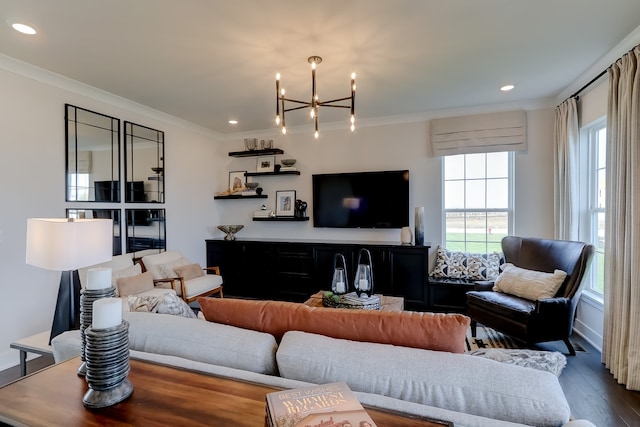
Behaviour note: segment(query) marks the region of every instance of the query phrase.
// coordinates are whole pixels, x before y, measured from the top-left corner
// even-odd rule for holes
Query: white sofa
[[[270,334],[200,320],[161,314],[132,312],[122,314],[129,323],[131,358],[153,361],[212,374],[232,377],[287,388],[345,380],[364,404],[397,410],[412,414],[453,421],[457,427],[502,427],[513,426],[594,427],[590,422],[582,420],[570,421],[570,409],[556,376],[548,372],[503,363],[466,354],[458,354],[339,339],[297,331],[288,331],[279,344]],[[69,331],[55,338],[52,342],[56,362],[79,354],[80,343],[78,331]]]

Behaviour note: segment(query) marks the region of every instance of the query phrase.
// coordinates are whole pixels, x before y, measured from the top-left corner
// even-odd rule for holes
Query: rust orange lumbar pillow
[[[401,346],[459,353],[465,352],[465,339],[470,320],[467,316],[460,314],[452,314],[406,311],[398,312],[316,307],[310,307],[303,304],[287,302],[262,300],[247,300],[228,298],[207,298],[199,297],[198,301],[204,316],[208,321],[269,333],[279,341],[288,330],[295,330],[320,334],[331,337],[358,341],[391,344]]]

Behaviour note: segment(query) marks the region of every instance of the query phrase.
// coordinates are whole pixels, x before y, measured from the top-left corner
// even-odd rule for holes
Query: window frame
[[[584,126],[580,130],[579,158],[580,162],[580,180],[588,185],[581,186],[580,195],[579,238],[583,241],[593,244],[595,248],[594,261],[590,264],[590,269],[585,278],[586,284],[583,291],[584,295],[601,304],[604,300],[604,246],[606,239],[605,234],[601,242],[598,235],[598,214],[606,215],[606,207],[598,207],[598,171],[602,168],[598,167],[599,160],[597,143],[599,138],[598,134],[602,129],[606,129],[606,115]],[[601,292],[598,287],[598,281],[602,282],[603,288]],[[606,157],[604,169],[606,174]],[[605,192],[606,190],[606,178],[605,180]],[[606,137],[604,143],[606,144]]]
[[[507,195],[508,199],[506,208],[486,208],[487,197],[485,192],[485,208],[464,208],[446,209],[446,192],[445,190],[447,181],[452,181],[446,179],[446,167],[445,165],[447,156],[443,156],[441,160],[441,175],[442,197],[441,196],[442,210],[441,227],[442,233],[441,240],[446,248],[447,246],[447,214],[450,212],[458,212],[462,213],[473,212],[481,212],[487,214],[494,212],[505,212],[507,215],[507,228],[506,235],[513,235],[514,223],[515,189],[515,154],[512,150],[507,153]],[[467,227],[465,223],[464,240],[455,242],[463,243],[465,252],[479,252],[475,250],[468,250],[470,241],[467,240]],[[488,240],[488,234],[485,229],[485,235],[484,244],[485,250],[480,253],[490,253],[495,251],[488,249],[490,244],[494,245],[497,242]],[[486,153],[475,153],[459,154],[455,156],[465,156],[464,162],[466,166],[466,156],[480,154],[485,154],[485,166],[487,161],[487,155],[495,153],[488,152]],[[482,179],[486,189],[488,180],[493,179],[486,176],[486,166],[485,168],[485,175]],[[478,178],[467,178],[466,176],[461,180],[466,183],[467,181],[478,180]],[[500,248],[497,252],[502,252]],[[466,206],[466,197],[464,197],[465,201]],[[473,241],[471,243],[479,243]]]

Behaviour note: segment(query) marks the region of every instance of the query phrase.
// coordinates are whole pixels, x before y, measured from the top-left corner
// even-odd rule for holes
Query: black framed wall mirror
[[[165,209],[125,209],[126,225],[126,253],[154,249],[160,251],[166,250],[166,240]]]
[[[125,202],[134,203],[164,203],[165,199],[164,184],[164,132],[125,121],[124,125],[125,145]]]
[[[65,147],[66,187],[66,201],[95,202],[120,202],[120,120],[116,118],[71,105],[65,103],[66,143]]]

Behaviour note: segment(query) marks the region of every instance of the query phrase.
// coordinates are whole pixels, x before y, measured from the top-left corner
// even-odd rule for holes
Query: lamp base
[[[79,305],[80,293],[80,283],[77,269],[72,271],[62,271],[61,276],[56,304],[49,343],[58,335],[69,330],[79,329],[79,315],[80,309]]]

